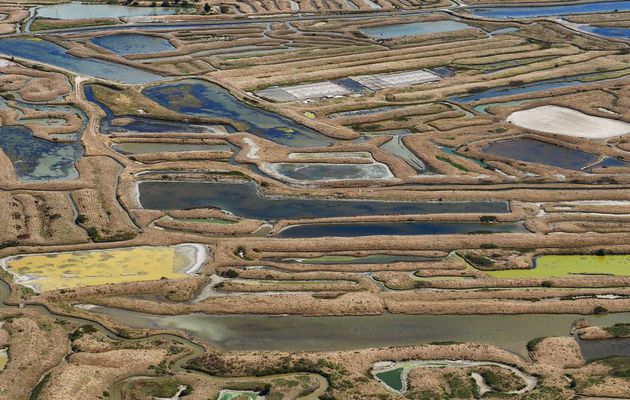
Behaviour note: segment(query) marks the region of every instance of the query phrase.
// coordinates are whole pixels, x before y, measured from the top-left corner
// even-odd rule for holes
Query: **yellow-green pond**
[[[619,276],[630,275],[630,255],[547,255],[538,257],[534,261],[534,267],[530,269],[515,269],[507,270],[487,271],[488,274],[496,278],[535,278],[566,277],[576,275],[617,275]]]

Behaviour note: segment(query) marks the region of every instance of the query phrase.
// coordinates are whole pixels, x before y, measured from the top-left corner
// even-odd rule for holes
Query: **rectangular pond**
[[[307,258],[263,258],[263,261],[286,262],[296,262],[306,264],[319,264],[326,265],[349,264],[388,264],[406,262],[422,262],[439,260],[436,258],[407,255],[398,255],[376,254],[375,255],[361,256],[329,255]]]
[[[492,143],[481,149],[484,152],[495,156],[502,157],[525,162],[537,163],[573,170],[579,170],[598,161],[600,156],[595,154],[569,148],[537,140],[524,138],[505,140]]]
[[[528,231],[521,222],[499,223],[449,222],[406,222],[404,223],[344,223],[322,224],[307,224],[290,226],[273,235],[274,237],[289,238],[339,237],[355,237],[385,235],[397,235],[404,236],[427,235],[470,234],[495,233],[527,233]]]
[[[175,9],[164,7],[135,7],[112,4],[85,4],[77,1],[67,3],[47,5],[43,5],[37,8],[36,13],[38,17],[55,19],[68,20],[91,18],[115,18],[141,16],[164,15],[175,14]]]
[[[630,255],[544,255],[535,258],[533,268],[529,269],[516,269],[508,270],[486,271],[489,275],[498,278],[537,278],[560,277],[587,275],[603,275],[630,276]]]
[[[611,357],[626,357],[630,356],[630,338],[612,338],[610,339],[593,339],[585,340],[577,339],[583,358],[587,361],[589,361]]]
[[[241,217],[266,220],[339,217],[377,215],[394,215],[444,213],[509,213],[509,204],[504,201],[436,202],[395,202],[371,200],[327,200],[292,198],[273,198],[262,196],[255,183],[220,183],[198,182],[148,181],[138,183],[139,200],[142,206],[147,209],[170,210],[211,207],[219,208]]]
[[[201,151],[212,151],[229,152],[233,150],[229,145],[223,144],[196,144],[174,143],[137,142],[129,142],[127,143],[117,143],[111,146],[114,150],[123,154],[141,154],[159,152],[178,152]]]

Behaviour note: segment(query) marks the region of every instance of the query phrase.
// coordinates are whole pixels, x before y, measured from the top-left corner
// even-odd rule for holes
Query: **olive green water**
[[[534,278],[565,277],[575,275],[616,275],[623,276],[630,275],[630,255],[606,255],[602,256],[592,255],[547,255],[538,257],[534,261],[534,267],[530,269],[516,269],[510,270],[488,271],[487,273],[493,277],[498,278]]]
[[[403,390],[403,382],[402,375],[404,371],[404,367],[391,370],[374,374],[375,376],[382,380],[385,384],[394,390],[399,391]]]
[[[223,350],[258,350],[303,351],[346,350],[375,347],[415,345],[449,341],[483,343],[492,344],[514,352],[524,357],[529,357],[525,346],[531,339],[548,336],[569,336],[572,322],[584,316],[573,314],[476,315],[417,315],[385,314],[373,316],[313,317],[291,316],[235,315],[210,315],[199,313],[180,315],[156,315],[106,307],[94,306],[91,311],[106,314],[129,326],[147,328],[165,328],[183,330],[204,341]],[[594,325],[608,326],[618,322],[630,322],[630,312],[585,317]]]

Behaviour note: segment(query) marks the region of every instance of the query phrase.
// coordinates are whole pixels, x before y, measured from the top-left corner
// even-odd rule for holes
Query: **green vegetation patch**
[[[446,381],[450,390],[450,396],[453,398],[479,398],[479,392],[477,384],[472,377],[463,377],[459,374],[455,373],[449,373],[445,375]]]
[[[179,390],[181,383],[175,379],[169,378],[164,379],[145,381],[141,381],[136,384],[136,389],[146,396],[151,397],[166,398],[170,398],[174,396]]]
[[[84,20],[62,20],[41,18],[37,18],[32,23],[30,27],[31,32],[55,29],[61,29],[74,28],[88,26],[116,25],[121,23],[118,19],[106,19]]]
[[[630,357],[626,356],[627,357],[612,357],[600,360],[598,362],[602,363],[610,368],[611,368],[609,374],[614,377],[621,378],[630,378]]]
[[[629,337],[630,335],[630,323],[617,323],[612,326],[603,328],[606,330],[606,331],[615,337]]]

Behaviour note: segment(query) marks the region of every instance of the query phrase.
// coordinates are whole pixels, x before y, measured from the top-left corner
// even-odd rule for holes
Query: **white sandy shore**
[[[175,246],[176,250],[182,252],[188,256],[192,263],[185,269],[184,273],[191,275],[195,275],[198,270],[204,265],[208,257],[208,253],[207,249],[204,245],[193,243],[186,243]]]
[[[605,139],[630,133],[630,124],[612,119],[593,116],[568,108],[550,105],[548,105],[512,113],[506,120],[522,128],[538,131],[569,136],[596,139]]]

